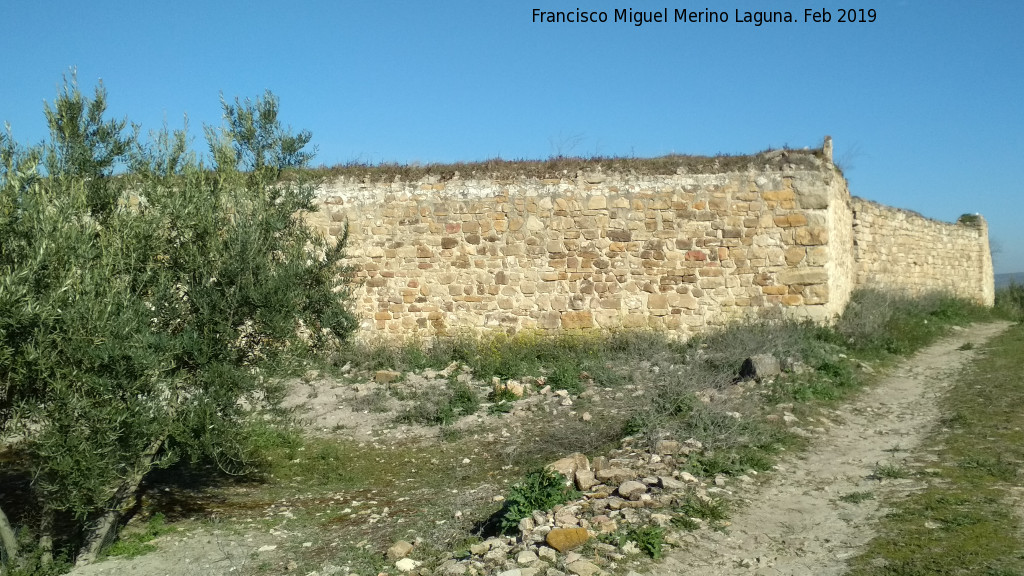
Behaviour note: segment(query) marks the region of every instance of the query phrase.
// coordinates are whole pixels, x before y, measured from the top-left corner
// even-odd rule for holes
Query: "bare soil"
[[[877,477],[878,466],[906,467],[904,458],[915,449],[940,418],[935,401],[961,367],[975,356],[978,346],[1007,328],[1008,323],[989,323],[962,329],[906,360],[850,404],[799,425],[816,436],[809,450],[782,461],[775,473],[759,475],[757,484],[734,483],[724,487],[745,504],[737,510],[725,531],[702,530],[685,535],[683,544],[652,570],[651,575],[824,575],[844,573],[846,560],[873,536],[872,523],[882,512],[878,504],[886,493],[915,490],[914,480]],[[207,522],[199,527],[158,537],[156,551],[133,559],[115,558],[72,570],[74,576],[134,574],[176,576],[248,574],[262,564],[280,566],[283,549],[298,550],[318,536],[294,532],[287,519],[288,507],[280,507],[281,523],[267,530],[227,520],[222,524]],[[342,437],[373,443],[419,440],[436,435],[437,426],[397,425],[392,421],[401,404],[377,405],[370,399],[380,384],[354,385],[317,377],[296,384],[287,402],[304,412],[310,433]],[[539,398],[532,404],[518,405],[515,415],[483,415],[466,419],[459,426],[497,427],[501,436],[532,432],[539,429],[530,424],[539,417],[581,420],[584,412],[577,406],[562,406],[557,397]],[[446,375],[426,375],[396,384],[410,391],[440,385]],[[603,404],[623,401],[613,393],[596,391],[596,398],[587,398],[588,406],[599,419]],[[855,503],[842,501],[841,496],[867,492],[874,497]],[[967,342],[975,344],[971,350],[958,349]],[[366,402],[353,404],[354,398],[368,398]],[[489,383],[472,383],[486,390]]]

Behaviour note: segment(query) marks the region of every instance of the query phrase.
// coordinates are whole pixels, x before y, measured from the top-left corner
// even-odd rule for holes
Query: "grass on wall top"
[[[499,180],[511,180],[519,178],[549,179],[576,176],[577,172],[590,173],[600,172],[645,175],[673,175],[681,169],[687,173],[712,174],[747,169],[751,167],[781,167],[788,164],[803,168],[815,168],[819,164],[812,159],[823,159],[821,149],[805,150],[773,150],[751,155],[732,155],[700,156],[675,154],[651,158],[619,157],[577,157],[555,156],[545,160],[506,160],[498,158],[475,162],[412,164],[383,163],[379,164],[349,163],[315,169],[318,175],[331,179],[348,178],[373,182],[416,181],[430,177],[443,181],[459,178],[485,178]]]

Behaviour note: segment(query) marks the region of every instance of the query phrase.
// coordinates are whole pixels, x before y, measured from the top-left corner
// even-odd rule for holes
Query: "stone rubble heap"
[[[538,510],[520,521],[518,535],[493,537],[471,546],[468,558],[447,560],[432,570],[404,556],[394,564],[398,570],[421,576],[475,576],[489,574],[504,576],[591,576],[610,573],[624,561],[641,553],[635,542],[626,541],[620,545],[607,543],[615,539],[600,536],[624,533],[627,529],[655,525],[665,529],[665,547],[677,546],[687,539],[686,531],[674,528],[673,519],[681,515],[674,511],[693,497],[710,503],[727,494],[725,476],[714,477],[711,485],[678,468],[688,454],[699,453],[703,447],[699,441],[692,439],[685,442],[660,440],[653,451],[635,449],[639,440],[626,438],[622,448],[605,457],[590,459],[582,453],[576,453],[552,463],[549,468],[569,478],[582,494],[579,499],[546,511]],[[389,552],[389,559],[396,553],[408,554],[414,548],[399,541]],[[685,522],[699,529],[716,526],[702,519],[692,518]],[[736,478],[742,482],[752,482],[756,471]]]

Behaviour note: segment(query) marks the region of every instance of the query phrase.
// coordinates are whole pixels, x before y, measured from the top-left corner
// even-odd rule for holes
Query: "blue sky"
[[[1019,179],[1024,167],[1024,3],[1017,0],[962,1],[902,0],[875,3],[711,0],[698,5],[664,0],[488,2],[478,0],[416,1],[245,1],[107,2],[3,0],[0,4],[0,120],[11,123],[16,140],[30,143],[44,138],[43,100],[52,101],[68,67],[76,67],[80,85],[90,90],[101,77],[108,91],[111,115],[141,123],[143,130],[180,126],[185,113],[196,136],[203,124],[219,124],[219,97],[255,97],[270,89],[280,97],[284,122],[313,132],[318,163],[471,161],[494,157],[538,159],[555,154],[656,156],[668,153],[747,153],[778,146],[816,146],[830,133],[854,194],[947,221],[969,211],[986,216],[996,247],[996,272],[1024,271],[1024,187]],[[533,8],[549,11],[605,10],[612,21],[615,9],[678,9],[726,11],[728,23],[533,23]],[[757,26],[735,22],[736,11],[789,10],[798,22]],[[842,6],[876,9],[875,23],[838,23]],[[830,11],[831,23],[803,22],[805,8]]]

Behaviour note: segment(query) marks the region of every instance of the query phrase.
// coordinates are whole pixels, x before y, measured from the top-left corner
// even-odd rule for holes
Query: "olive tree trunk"
[[[5,513],[0,508],[0,570],[4,565],[13,563],[14,559],[17,558],[18,550],[18,543],[13,529]]]
[[[90,530],[83,545],[79,551],[75,562],[75,566],[83,566],[94,562],[102,550],[115,536],[117,527],[125,511],[130,508],[129,504],[134,498],[145,475],[151,470],[157,454],[167,438],[166,434],[153,442],[141,456],[134,470],[121,484],[112,499],[112,505],[99,519]]]

